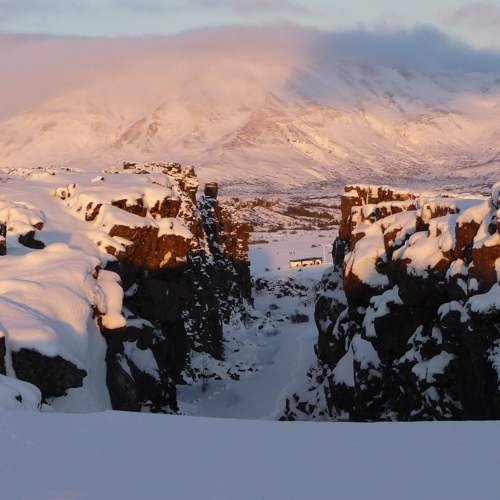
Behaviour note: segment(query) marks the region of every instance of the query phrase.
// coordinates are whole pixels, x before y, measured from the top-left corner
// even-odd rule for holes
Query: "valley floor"
[[[365,500],[444,500],[498,500],[500,450],[496,437],[500,431],[500,423],[353,424],[339,423],[287,423],[231,420],[106,412],[96,414],[78,415],[19,413],[2,414],[0,420],[0,464],[1,476],[0,499],[5,500],[245,500]]]
[[[287,231],[275,233],[255,233],[252,240],[260,242],[251,246],[252,273],[255,280],[265,280],[265,289],[255,291],[255,313],[258,318],[246,327],[228,328],[225,334],[229,341],[226,346],[226,363],[230,366],[242,365],[241,380],[224,379],[204,381],[197,384],[177,387],[182,412],[189,415],[216,417],[277,420],[283,413],[286,398],[291,396],[298,387],[302,385],[307,371],[313,362],[317,331],[314,321],[314,289],[326,267],[331,261],[331,244],[336,234],[331,231]],[[325,265],[300,269],[289,269],[289,260],[307,257],[322,257],[325,253]],[[297,313],[307,316],[308,322],[295,324],[289,320],[289,316]]]

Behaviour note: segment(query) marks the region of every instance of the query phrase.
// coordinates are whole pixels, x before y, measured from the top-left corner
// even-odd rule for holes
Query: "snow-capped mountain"
[[[414,52],[423,33],[377,36],[402,47],[387,55],[364,33],[350,38],[295,30],[225,30],[216,33],[197,33],[169,39],[139,41],[132,50],[128,41],[93,42],[50,40],[51,44],[74,44],[85,56],[83,77],[82,66],[61,56],[61,66],[55,70],[53,87],[27,106],[18,105],[0,117],[0,166],[68,165],[82,167],[132,160],[173,159],[198,165],[201,178],[216,178],[234,186],[254,185],[288,189],[316,183],[339,183],[359,178],[372,180],[474,178],[476,182],[487,181],[500,166],[500,132],[497,125],[500,108],[500,58],[458,46],[433,31],[426,34],[435,41]],[[17,52],[18,57],[29,59],[32,42],[10,40],[2,45],[23,45]],[[64,84],[57,81],[64,71]],[[16,77],[10,75],[13,89]],[[3,51],[2,59],[10,57]]]

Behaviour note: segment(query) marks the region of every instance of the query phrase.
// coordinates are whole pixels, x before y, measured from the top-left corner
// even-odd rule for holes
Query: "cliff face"
[[[219,360],[224,357],[223,326],[233,314],[244,313],[252,298],[248,257],[248,228],[233,222],[230,214],[220,207],[213,189],[197,200],[198,183],[193,168],[174,164],[137,165],[126,163],[122,169],[111,169],[90,180],[77,174],[65,176],[74,181],[55,188],[51,193],[62,210],[73,216],[75,225],[99,250],[97,258],[59,244],[28,253],[24,259],[33,264],[29,271],[33,274],[50,264],[57,268],[57,278],[52,288],[50,279],[40,276],[40,283],[48,293],[45,308],[51,307],[57,321],[56,303],[65,304],[65,290],[71,290],[83,300],[78,302],[80,344],[87,337],[86,353],[74,344],[69,351],[61,347],[67,339],[56,337],[50,350],[44,343],[43,335],[26,340],[21,325],[15,324],[1,337],[0,352],[5,351],[6,369],[0,363],[0,372],[36,385],[45,400],[66,394],[69,389],[81,387],[92,370],[88,360],[93,356],[91,336],[102,353],[105,364],[105,381],[113,409],[129,410],[175,411],[177,407],[175,385],[198,376],[198,369],[189,362],[198,351]],[[43,230],[44,214],[33,208],[25,213],[18,242],[33,249],[36,231]],[[13,276],[19,274],[16,264],[24,264],[9,256],[9,217],[4,215],[7,243],[3,231],[0,247],[6,250]],[[23,300],[28,306],[39,303],[36,290],[24,290]],[[20,218],[18,211],[3,212],[12,218]],[[61,337],[61,325],[53,324],[54,331]],[[75,268],[75,274],[64,271],[71,263]],[[29,240],[22,242],[24,234],[33,234]],[[54,221],[49,221],[54,231]]]
[[[342,201],[342,224],[333,251],[334,267],[326,273],[320,286],[315,316],[319,334],[317,348],[319,366],[315,372],[316,382],[320,387],[321,396],[308,407],[304,404],[294,413],[288,407],[288,416],[294,418],[300,413],[315,413],[320,400],[325,407],[319,413],[326,417],[359,420],[500,419],[500,214],[498,208],[498,185],[493,189],[492,198],[463,198],[409,193],[384,187],[346,186]]]

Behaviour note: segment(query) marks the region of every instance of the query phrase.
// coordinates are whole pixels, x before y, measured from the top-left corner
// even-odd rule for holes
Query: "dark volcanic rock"
[[[315,317],[319,333],[316,349],[321,377],[317,386],[325,398],[317,397],[318,404],[326,404],[327,409],[314,407],[308,413],[345,419],[362,420],[500,419],[500,225],[495,200],[436,196],[420,199],[418,195],[372,186],[348,186],[342,199],[343,217],[339,237],[334,246],[334,267],[325,274],[319,288]],[[305,412],[303,401],[298,397],[288,401],[287,419]]]
[[[12,364],[17,377],[21,380],[31,383],[39,388],[44,398],[58,397],[65,395],[68,389],[73,388],[81,387],[87,374],[85,370],[80,369],[70,362],[60,356],[50,357],[44,355],[32,349],[19,349],[21,350],[12,352]]]
[[[7,228],[6,224],[0,223],[0,256],[6,255],[7,252],[6,243]]]
[[[224,358],[223,325],[235,314],[244,313],[246,305],[251,301],[251,281],[248,254],[249,227],[234,221],[231,213],[218,203],[218,186],[214,183],[206,186],[205,195],[197,202],[196,195],[198,184],[193,168],[174,164],[158,164],[140,165],[127,163],[122,171],[118,171],[96,187],[72,185],[55,192],[75,212],[84,214],[85,220],[106,233],[109,238],[103,238],[102,247],[117,260],[108,264],[108,269],[119,274],[125,294],[123,304],[127,323],[125,327],[110,331],[100,326],[107,343],[107,382],[113,407],[124,410],[177,411],[175,384],[183,383],[186,375],[197,378],[190,365],[190,357],[197,352],[207,353],[218,361]],[[114,187],[117,178],[124,175],[137,177],[137,181],[131,183],[130,194]]]
[[[35,238],[36,232],[33,230],[19,236],[18,239],[19,243],[28,248],[35,249],[41,249],[45,248],[45,244]]]
[[[2,336],[0,339],[0,375],[6,375],[6,367],[5,363],[6,349],[6,342],[5,337]]]

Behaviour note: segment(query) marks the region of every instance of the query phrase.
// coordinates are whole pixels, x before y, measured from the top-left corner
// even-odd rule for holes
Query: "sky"
[[[500,48],[500,0],[422,0],[411,2],[400,0],[0,0],[0,33],[65,35],[78,36],[123,36],[172,35],[195,29],[229,25],[249,25],[296,24],[331,31],[339,31],[363,28],[381,30],[408,28],[421,25],[432,26],[476,48]]]

